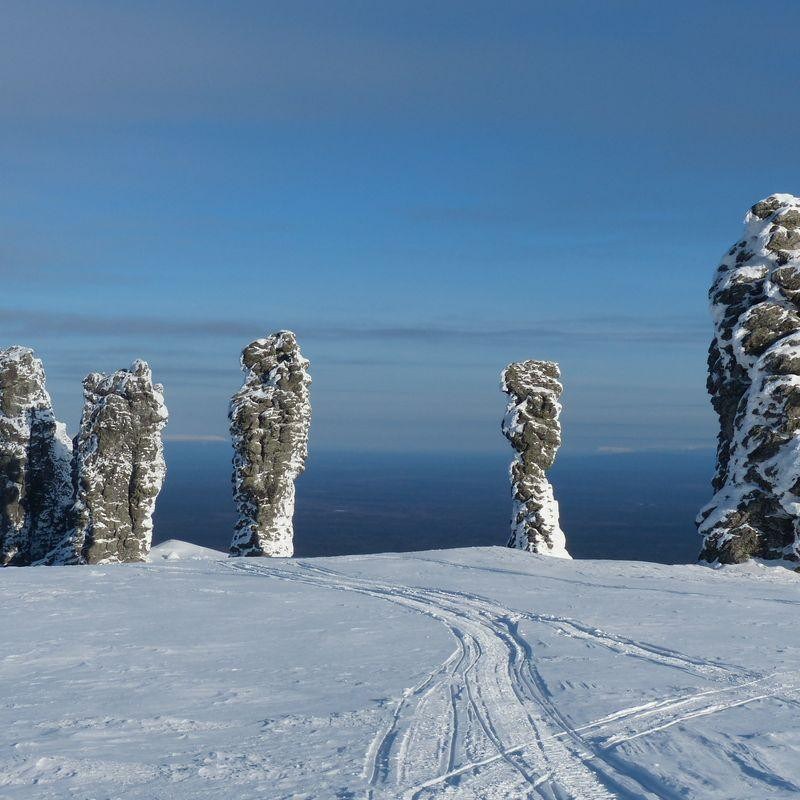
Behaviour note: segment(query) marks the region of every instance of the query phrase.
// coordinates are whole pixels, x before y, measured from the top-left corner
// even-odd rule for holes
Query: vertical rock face
[[[45,377],[42,363],[29,348],[11,347],[0,352],[0,565],[26,565],[43,557],[63,533],[66,510],[71,500],[71,445],[64,426],[55,420],[50,398],[45,387]]]
[[[553,361],[528,361],[511,363],[501,374],[501,390],[510,396],[501,430],[518,453],[510,468],[513,502],[511,533],[508,546],[535,553],[568,558],[564,534],[559,525],[559,511],[552,487],[546,477],[546,472],[552,465],[561,442],[561,430],[559,419],[561,408],[559,400],[563,390],[560,381],[560,369]]]
[[[800,198],[778,193],[758,203],[746,214],[744,235],[728,252],[717,269],[710,296],[715,331],[709,352],[708,389],[720,420],[716,472],[713,482],[715,497],[698,515],[698,531],[705,537],[700,558],[709,562],[738,563],[753,557],[800,561]]]
[[[231,556],[269,556],[288,557],[293,554],[293,518],[295,494],[294,480],[304,471],[311,414],[309,390],[311,379],[308,373],[309,361],[302,356],[294,334],[288,331],[280,331],[268,337],[254,341],[242,353],[241,364],[246,376],[242,387],[232,398],[229,411],[230,427],[234,448],[233,473],[234,497],[239,514],[230,550]]]
[[[161,434],[168,418],[161,384],[153,384],[151,371],[146,362],[137,359],[132,366],[109,375],[91,373],[84,380],[84,405],[79,432],[74,443],[74,477],[76,488],[75,501],[70,513],[70,529],[62,543],[48,558],[48,563],[104,563],[144,561],[149,551],[152,537],[152,513],[166,473]]]

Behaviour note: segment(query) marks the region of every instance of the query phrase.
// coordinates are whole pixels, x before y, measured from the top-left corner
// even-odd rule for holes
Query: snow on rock
[[[560,381],[560,370],[555,362],[530,360],[511,364],[501,373],[501,390],[511,397],[500,429],[518,453],[510,467],[513,502],[511,533],[508,546],[540,554],[568,558],[564,534],[560,527],[558,504],[554,498],[552,487],[546,477],[546,472],[552,465],[561,442],[561,430],[559,419],[561,408],[559,400],[563,390]]]
[[[311,379],[308,373],[309,361],[302,356],[294,334],[289,331],[280,331],[266,338],[256,340],[245,348],[241,357],[242,368],[246,373],[243,385],[231,400],[229,415],[234,451],[233,470],[234,499],[239,513],[230,549],[231,556],[267,556],[288,557],[293,554],[293,519],[295,495],[294,480],[304,471],[311,414],[309,390]]]
[[[147,560],[153,563],[163,560],[173,561],[178,560],[185,560],[204,559],[217,560],[227,558],[227,553],[180,540],[170,539],[152,547]]]
[[[79,432],[75,440],[74,470],[77,486],[75,500],[70,513],[70,529],[61,544],[48,558],[48,563],[103,563],[144,561],[150,551],[155,503],[166,473],[161,434],[168,418],[161,385],[153,383],[151,370],[146,362],[137,359],[129,369],[119,370],[112,374],[90,373],[83,382],[85,400]]]
[[[705,538],[700,558],[709,562],[738,563],[754,557],[770,560],[800,561],[800,198],[778,193],[754,205],[745,217],[745,230],[740,240],[729,250],[718,268],[709,294],[715,330],[709,353],[708,389],[720,421],[717,466],[713,484],[716,494],[698,516],[698,529]]]
[[[64,426],[55,420],[50,397],[45,386],[45,376],[42,363],[29,348],[16,346],[0,351],[0,490],[2,497],[0,512],[0,565],[25,565],[42,558],[63,534],[66,511],[71,501],[71,444]]]

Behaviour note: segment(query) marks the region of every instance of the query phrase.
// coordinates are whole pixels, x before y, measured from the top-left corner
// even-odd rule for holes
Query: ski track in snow
[[[732,665],[696,658],[657,646],[614,635],[568,618],[512,610],[490,599],[463,592],[420,587],[399,586],[350,576],[300,561],[289,567],[233,561],[221,563],[227,568],[251,574],[366,595],[388,601],[433,618],[445,625],[457,644],[452,654],[398,699],[384,727],[378,731],[366,753],[364,771],[370,800],[401,797],[405,800],[429,800],[436,797],[481,798],[541,798],[545,800],[592,800],[606,798],[659,798],[677,800],[683,795],[644,771],[635,768],[616,751],[619,745],[693,719],[779,695],[785,698],[800,687],[790,674],[758,675]],[[683,671],[720,687],[667,698],[624,709],[575,727],[560,713],[538,668],[531,646],[518,630],[521,621],[549,626],[562,634],[627,656]]]

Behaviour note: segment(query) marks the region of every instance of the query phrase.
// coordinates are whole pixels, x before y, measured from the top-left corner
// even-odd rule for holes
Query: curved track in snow
[[[514,611],[486,597],[432,588],[401,586],[354,577],[299,561],[283,567],[238,560],[224,563],[226,567],[255,575],[380,598],[433,618],[445,625],[454,639],[455,650],[416,685],[405,690],[365,754],[364,774],[371,800],[402,797],[406,800],[428,800],[439,797],[476,798],[540,798],[544,800],[603,800],[607,798],[639,798],[676,800],[683,795],[640,770],[634,771],[616,751],[619,744],[703,716],[798,689],[788,674],[783,681],[747,673],[736,667],[691,657],[671,650],[617,636],[567,618]],[[521,621],[549,626],[564,635],[631,657],[680,670],[714,683],[713,689],[666,698],[623,710],[575,727],[559,712],[539,671],[530,645],[518,629]]]

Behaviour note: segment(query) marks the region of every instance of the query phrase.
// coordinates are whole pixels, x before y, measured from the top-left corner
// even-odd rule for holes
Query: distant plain
[[[295,554],[302,557],[408,551],[505,544],[511,504],[507,473],[510,458],[499,454],[428,455],[312,452],[305,473],[298,479],[295,524]],[[573,557],[685,563],[695,562],[701,544],[692,522],[699,508],[710,499],[714,453],[705,451],[560,455],[550,474],[561,509],[561,519]],[[226,551],[235,518],[230,482],[231,447],[227,442],[166,442],[168,474],[155,514],[155,543],[175,538]]]

